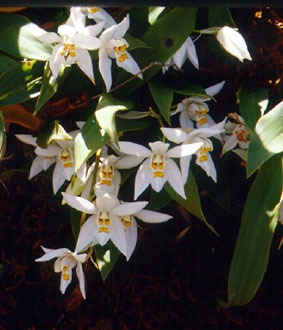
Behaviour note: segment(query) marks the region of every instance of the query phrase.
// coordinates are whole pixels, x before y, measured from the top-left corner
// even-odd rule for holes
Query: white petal
[[[63,273],[62,271],[61,275],[60,290],[62,294],[64,294],[66,289],[71,282],[72,280],[72,270],[70,270],[69,275],[68,281],[67,279],[66,281],[63,277]]]
[[[120,169],[127,169],[138,166],[144,159],[144,157],[138,157],[130,155],[129,156],[125,156],[120,158],[115,164],[115,168]]]
[[[221,151],[221,156],[223,155],[230,150],[231,150],[236,147],[236,146],[238,142],[236,136],[232,135],[229,137],[228,137],[224,145],[223,146],[222,153]]]
[[[62,24],[64,25],[60,25],[57,30],[60,35],[63,36],[73,37],[78,31],[76,27],[74,26],[72,26],[68,24]]]
[[[52,259],[56,257],[59,257],[70,254],[71,252],[69,249],[65,248],[56,249],[52,249],[44,248],[42,245],[42,249],[43,249],[45,253],[42,257],[35,259],[35,261],[40,262],[47,261]]]
[[[37,137],[33,137],[32,135],[24,134],[15,134],[15,135],[20,141],[25,143],[28,144],[33,145],[31,146],[37,147],[37,142],[36,144]]]
[[[83,270],[82,265],[79,261],[76,268],[76,273],[79,280],[80,290],[82,295],[84,299],[86,299],[85,288],[85,282]]]
[[[80,68],[90,79],[94,84],[94,76],[93,71],[92,60],[90,55],[88,51],[84,49],[77,49],[77,64]]]
[[[194,154],[202,147],[203,143],[202,142],[198,142],[196,143],[182,144],[182,145],[174,147],[171,149],[166,153],[166,157],[171,157],[176,158],[188,156]]]
[[[59,73],[60,67],[63,64],[65,64],[65,60],[63,56],[60,53],[63,49],[64,46],[61,44],[59,44],[55,46],[51,55],[50,62],[50,68],[55,79],[56,79]]]
[[[79,49],[79,48],[91,50],[99,49],[97,48],[101,47],[101,43],[100,39],[88,35],[78,34],[71,39],[71,40],[76,46],[76,53]]]
[[[185,141],[187,136],[187,135],[183,130],[176,128],[168,128],[162,127],[161,130],[165,137],[170,141],[174,142],[174,143],[178,144]]]
[[[168,180],[169,183],[172,187],[182,198],[186,199],[186,196],[184,190],[184,184],[182,176],[180,171],[178,167],[172,159],[167,159],[166,164],[165,170]]]
[[[112,83],[112,77],[111,68],[112,62],[111,60],[108,56],[105,49],[104,48],[100,48],[102,49],[99,49],[99,70],[102,77],[105,83],[107,92],[110,90]]]
[[[87,35],[95,37],[101,32],[104,27],[105,23],[104,22],[100,22],[100,23],[94,25],[90,25],[84,28],[82,32],[83,32],[84,35]],[[88,49],[90,49],[89,47]]]
[[[126,245],[125,232],[122,224],[119,218],[115,216],[111,217],[112,222],[109,227],[109,234],[113,243],[119,250],[121,252],[126,256],[126,252],[127,250]]]
[[[53,173],[52,181],[53,189],[54,194],[58,193],[57,192],[63,184],[65,182],[65,178],[63,174],[64,168],[60,161],[56,163]]]
[[[129,14],[127,14],[127,16],[118,24],[114,30],[114,33],[112,34],[112,38],[119,38],[124,36],[126,32],[129,28],[130,24]]]
[[[141,145],[131,142],[119,141],[119,144],[121,152],[126,154],[138,156],[136,157],[150,157],[152,153],[149,149]]]
[[[183,180],[183,184],[185,184],[187,181],[189,173],[190,163],[192,156],[187,156],[189,157],[182,157],[180,160],[180,166]]]
[[[143,209],[148,203],[149,202],[143,202],[139,201],[141,202],[123,203],[113,208],[112,211],[114,215],[120,216],[133,215]]]
[[[163,154],[166,153],[170,145],[168,144],[170,143],[166,143],[159,141],[155,141],[157,142],[149,143],[149,145],[153,153],[159,154]]]
[[[186,41],[187,56],[190,61],[196,69],[199,69],[199,64],[197,55],[195,46],[193,41],[189,36]]]
[[[39,156],[38,156],[33,160],[30,170],[29,175],[29,179],[33,179],[32,178],[43,170],[42,161],[43,161],[43,157]]]
[[[165,183],[167,182],[167,178],[165,177],[161,178],[159,177],[153,178],[153,176],[151,173],[151,185],[152,189],[156,191],[156,192],[160,192],[162,189]]]
[[[135,218],[136,217],[145,222],[150,223],[161,223],[167,221],[173,217],[169,215],[162,213],[149,210],[142,210],[135,214]]]
[[[126,233],[125,231],[126,252],[126,257],[127,261],[129,260],[135,248],[137,240],[137,225],[135,219],[133,218],[132,224],[129,228],[128,226]]]
[[[44,33],[37,37],[39,39],[43,42],[50,43],[58,43],[62,42],[62,39],[57,33],[53,32],[47,32],[45,33]]]
[[[52,145],[50,145],[46,148],[42,148],[38,146],[34,151],[37,155],[42,156],[51,157],[55,156],[59,154],[61,150],[58,146]]]
[[[219,93],[219,92],[223,87],[225,83],[225,81],[223,81],[221,82],[216,84],[209,87],[205,89],[206,94],[212,96],[213,96]]]
[[[141,71],[139,66],[132,56],[128,53],[130,52],[125,51],[125,55],[127,55],[127,57],[125,60],[121,61],[120,62],[119,58],[116,58],[116,62],[117,66],[122,68],[128,72],[134,75],[138,75],[138,76],[141,80],[143,77],[141,73],[139,74],[137,74]]]
[[[186,55],[185,57],[186,51],[186,43],[185,41],[182,45],[173,56],[173,61],[179,69],[180,68],[181,68],[184,63],[186,59]]]
[[[62,192],[62,194],[66,202],[72,207],[81,212],[83,212],[89,214],[96,214],[98,211],[94,204],[88,200],[81,197],[75,196]]]
[[[202,162],[197,159],[196,160],[196,164],[200,166],[207,174],[207,176],[211,177],[216,184],[217,180],[217,175],[215,167],[212,159],[209,153],[207,153],[207,161],[204,161]]]
[[[182,111],[179,118],[180,126],[183,128],[193,128],[194,126],[193,121],[191,120],[186,112],[187,111]]]
[[[137,172],[135,180],[135,188],[134,199],[137,199],[140,194],[147,188],[151,181],[153,177],[153,175],[150,166],[150,159],[146,159],[140,166]]]
[[[98,226],[96,222],[97,215],[92,215],[94,216],[89,217],[85,223],[83,225],[80,230],[77,241],[75,251],[75,253],[78,253],[84,250],[90,245],[92,245],[92,241],[93,242],[98,231]]]

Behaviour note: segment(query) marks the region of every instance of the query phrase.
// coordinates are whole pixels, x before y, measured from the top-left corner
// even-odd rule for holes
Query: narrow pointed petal
[[[219,92],[223,87],[225,83],[225,81],[223,81],[221,82],[216,84],[209,87],[205,89],[206,94],[212,96],[213,96],[219,93]]]
[[[172,159],[167,159],[165,171],[167,176],[168,180],[169,183],[172,187],[182,198],[186,199],[186,196],[184,190],[184,184],[182,176],[180,171],[178,167]]]
[[[120,141],[119,144],[121,152],[126,154],[138,156],[136,157],[150,157],[152,153],[149,149],[141,145],[131,142]]]
[[[117,25],[115,29],[113,35],[112,33],[112,38],[120,38],[124,36],[126,32],[129,28],[130,24],[129,14],[127,14],[127,16],[118,24]]]
[[[79,261],[76,268],[76,272],[79,282],[80,290],[82,295],[84,299],[86,299],[85,286],[85,281],[82,265]]]
[[[142,210],[135,214],[135,218],[136,217],[141,220],[148,223],[161,223],[173,218],[171,215],[166,214],[149,210]]]
[[[94,240],[98,230],[98,226],[96,222],[96,216],[92,216],[87,219],[87,220],[83,225],[80,230],[75,249],[75,253],[78,253],[84,250],[90,245],[91,245]]]
[[[29,179],[33,179],[32,178],[43,170],[42,161],[43,161],[43,157],[39,156],[38,156],[33,160],[30,170],[29,175]]]
[[[43,42],[48,43],[58,43],[62,42],[62,38],[56,33],[54,32],[47,32],[42,34],[37,37],[39,39]]]
[[[104,22],[100,22],[100,23],[94,25],[90,25],[84,28],[83,33],[85,35],[86,35],[90,36],[95,37],[101,32],[104,27],[105,23]],[[88,49],[90,49],[89,47]]]
[[[182,157],[180,160],[180,166],[183,180],[183,184],[185,184],[187,181],[189,173],[190,164],[192,156],[188,156],[186,157]]]
[[[151,185],[152,189],[156,191],[156,192],[160,192],[162,189],[167,180],[167,178],[165,177],[161,178],[159,177],[155,178],[154,179],[152,175],[151,176]]]
[[[236,137],[234,135],[230,135],[232,136],[228,137],[224,145],[223,146],[222,153],[221,151],[221,156],[225,154],[227,152],[231,150],[236,147],[237,143],[238,142]]]
[[[36,144],[37,137],[33,137],[32,135],[26,134],[16,134],[15,136],[22,142],[27,143],[25,144],[29,144],[35,147],[37,147],[37,142]]]
[[[189,36],[186,41],[186,44],[187,56],[190,61],[196,69],[199,69],[199,63],[195,46],[193,41]]]
[[[94,76],[93,71],[92,60],[90,55],[88,51],[84,49],[77,49],[77,64],[80,68],[85,74],[87,76],[88,76],[90,80],[94,83]]]
[[[74,26],[72,26],[68,24],[63,24],[59,26],[57,32],[58,30],[58,33],[62,36],[66,36],[71,37],[75,36],[78,31],[76,27]]]
[[[105,49],[104,48],[100,48],[98,53],[99,55],[99,70],[102,77],[105,83],[107,93],[111,89],[112,83],[112,77],[111,68],[112,62],[110,58],[108,56]]]
[[[60,290],[63,295],[65,292],[67,287],[68,287],[72,280],[72,270],[70,270],[68,281],[67,279],[66,281],[63,277],[63,273],[62,271],[61,275]]]
[[[78,34],[72,38],[72,42],[76,45],[76,53],[80,48],[84,49],[93,50],[100,48],[98,47],[101,47],[101,43],[100,39],[88,35]]]
[[[63,174],[64,168],[62,164],[58,162],[57,163],[54,169],[52,179],[53,191],[55,195],[57,192],[61,187],[65,181],[65,178]]]
[[[126,254],[127,249],[126,247],[125,232],[122,224],[120,220],[117,216],[112,216],[114,217],[111,217],[112,222],[109,228],[109,232],[111,237],[111,240],[113,243],[119,250],[122,253],[126,256],[127,252]]]
[[[140,166],[137,172],[135,180],[135,188],[134,199],[136,200],[141,193],[147,188],[150,183],[153,176],[152,172],[150,168],[150,160],[148,159],[146,159]]]
[[[212,159],[210,154],[208,152],[207,157],[207,161],[200,162],[197,158],[196,163],[198,165],[206,172],[207,176],[211,177],[216,184],[217,180],[217,175],[213,160]]]
[[[133,219],[132,226],[128,228],[125,234],[126,252],[126,260],[128,261],[130,258],[135,248],[137,240],[137,234],[138,230],[137,229],[137,225],[135,219]]]
[[[194,126],[193,122],[189,117],[186,112],[187,111],[182,111],[179,118],[179,122],[181,127],[184,128],[193,128]]]
[[[164,135],[168,140],[173,142],[177,144],[184,142],[186,139],[187,135],[183,130],[175,128],[168,128],[162,127],[161,130]]]
[[[179,69],[180,68],[181,68],[184,63],[186,59],[186,43],[185,41],[182,45],[173,56],[173,61]]]
[[[98,211],[94,204],[88,200],[81,197],[75,196],[62,192],[62,194],[66,202],[72,207],[81,212],[83,212],[89,214],[96,214]]]
[[[46,148],[42,148],[38,146],[34,151],[36,155],[41,156],[51,157],[55,156],[59,154],[61,150],[60,147],[54,145],[50,145]]]
[[[194,154],[202,147],[203,143],[201,142],[197,142],[195,143],[183,144],[179,146],[174,147],[171,149],[166,153],[166,157],[171,157],[176,158],[188,156]]]
[[[41,262],[50,260],[56,257],[60,257],[69,253],[71,253],[71,251],[70,250],[66,248],[56,249],[50,249],[42,247],[45,253],[42,257],[35,259],[36,262]]]
[[[61,44],[59,44],[55,46],[51,55],[50,62],[50,68],[55,79],[57,78],[59,73],[60,67],[62,64],[65,65],[65,60],[63,56],[60,53],[63,49],[64,46]]]
[[[142,201],[140,202],[124,203],[113,208],[112,211],[114,215],[120,216],[133,215],[143,209],[148,203],[149,202],[142,202]]]
[[[141,80],[143,78],[142,73],[138,74],[141,71],[139,66],[132,56],[128,53],[130,52],[125,51],[125,55],[127,55],[127,57],[125,60],[121,61],[117,58],[116,61],[117,66],[122,68],[128,72],[134,75],[139,74],[138,75],[138,76]]]
[[[120,158],[115,164],[115,168],[120,169],[127,169],[138,166],[144,159],[144,157],[139,157],[131,155],[127,156],[125,156]]]

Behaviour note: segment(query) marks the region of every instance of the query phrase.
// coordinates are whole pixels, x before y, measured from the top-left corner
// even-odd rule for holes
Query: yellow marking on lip
[[[153,173],[153,177],[155,178],[159,177],[163,178],[164,177],[164,173],[160,171],[157,171]]]
[[[208,123],[208,121],[206,117],[205,117],[201,119],[200,118],[199,123],[200,125],[204,125],[204,124]]]
[[[128,57],[127,54],[123,54],[119,56],[118,59],[120,62],[124,62]]]
[[[99,8],[95,7],[90,9],[90,13],[93,14],[97,12],[99,12]]]
[[[109,233],[109,229],[106,227],[100,227],[98,231],[99,233],[104,232]]]

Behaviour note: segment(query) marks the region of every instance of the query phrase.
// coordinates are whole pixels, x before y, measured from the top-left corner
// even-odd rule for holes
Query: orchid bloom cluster
[[[45,147],[39,145],[36,137],[25,134],[18,134],[17,139],[34,147],[35,157],[30,168],[29,179],[54,165],[52,179],[54,195],[59,192],[66,180],[70,183],[63,194],[62,204],[67,204],[83,214],[74,252],[66,248],[52,249],[42,247],[45,254],[35,261],[41,262],[56,258],[54,266],[55,272],[61,272],[60,290],[63,294],[72,280],[72,269],[75,268],[82,296],[86,299],[85,282],[82,264],[90,258],[93,246],[99,245],[104,246],[111,240],[117,249],[129,260],[135,248],[138,236],[137,219],[149,223],[161,223],[173,218],[167,214],[145,209],[149,201],[137,201],[149,187],[159,194],[167,182],[180,198],[187,200],[185,186],[188,180],[190,165],[193,160],[216,184],[217,174],[212,155],[215,140],[222,144],[222,155],[236,147],[247,150],[251,133],[240,116],[232,114],[217,124],[210,115],[208,102],[212,102],[213,98],[225,86],[225,80],[205,89],[206,96],[192,96],[182,99],[176,106],[176,110],[171,111],[170,116],[179,115],[179,127],[161,127],[162,139],[148,142],[146,146],[129,141],[120,140],[117,148],[112,142],[104,146],[96,155],[95,160],[91,163],[90,159],[83,163],[75,173],[76,161],[74,147],[74,141],[80,132],[80,128],[68,133],[59,124],[59,134],[55,134]],[[140,67],[128,51],[129,44],[125,36],[130,24],[129,14],[119,24],[102,8],[84,8],[79,7],[70,9],[70,15],[65,24],[59,26],[57,32],[43,32],[38,37],[42,42],[54,45],[49,61],[50,68],[54,78],[57,79],[64,67],[75,64],[95,83],[95,79],[90,51],[98,50],[98,67],[108,93],[112,85],[112,60],[116,61],[117,66],[142,79]],[[181,68],[187,57],[196,69],[200,69],[195,44],[189,35],[182,47],[164,64],[163,73],[173,64]],[[123,172],[136,168],[133,201],[123,201],[120,196],[120,188],[122,184]],[[223,38],[224,29],[218,36],[221,43]],[[94,20],[96,24],[88,24]],[[84,221],[86,214],[90,216]]]

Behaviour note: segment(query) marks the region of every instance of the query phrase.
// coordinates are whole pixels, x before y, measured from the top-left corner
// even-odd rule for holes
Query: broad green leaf
[[[49,59],[52,51],[52,46],[44,43],[39,40],[36,36],[46,31],[41,29],[35,24],[30,22],[26,17],[14,14],[6,13],[0,13],[0,50],[13,56],[20,59],[24,58],[42,60],[44,61]]]
[[[39,134],[37,138],[37,143],[40,147],[45,148],[53,141],[56,140],[72,140],[72,138],[64,129],[59,123],[58,121],[54,121],[44,130],[42,130]]]
[[[260,104],[263,100],[267,100],[269,97],[268,88],[264,87],[258,87],[257,89],[250,91],[248,84],[244,84],[238,89],[237,95],[239,102],[240,113],[248,127],[253,131],[256,123],[259,118],[260,118],[261,114],[261,108]]]
[[[134,49],[141,48],[152,48],[148,46],[143,42],[143,41],[130,35],[131,34],[127,34],[126,33],[125,38],[129,44],[129,48],[128,46],[127,51],[130,51]]]
[[[118,145],[117,131],[116,128],[115,119],[115,115],[117,111],[126,110],[128,110],[127,106],[118,100],[117,100],[112,97],[105,94],[105,95],[100,97],[95,114],[96,120],[99,125],[108,135],[115,144]]]
[[[196,96],[206,98],[206,99],[211,97],[210,96],[206,94],[205,90],[201,86],[192,84],[190,83],[186,80],[186,81],[182,79],[176,79],[172,80],[171,78],[171,85],[176,93],[183,95],[190,96]]]
[[[158,77],[158,79],[151,79],[148,83],[149,88],[152,96],[160,111],[162,115],[169,125],[170,125],[170,113],[171,105],[173,100],[174,92],[165,79]]]
[[[208,17],[209,25],[212,27],[218,27],[225,26],[236,27],[236,26],[233,19],[231,15],[230,9],[226,7],[224,8],[216,7],[212,7],[208,9]]]
[[[0,162],[3,157],[4,157],[6,149],[6,139],[5,124],[4,117],[0,109]]]
[[[115,247],[113,243],[109,240],[108,243],[103,246],[97,245],[94,246],[94,248],[96,259],[103,281],[105,281],[107,277],[117,262],[119,258],[120,254],[119,250]]]
[[[50,70],[49,62],[47,62],[44,69],[44,73],[43,82],[40,90],[40,94],[37,101],[34,112],[35,116],[41,108],[57,91],[60,85],[61,85],[68,75],[72,67],[68,66],[61,66],[62,69],[61,69],[57,78],[55,79],[52,75],[51,68]]]
[[[135,7],[131,8],[129,12],[132,24],[131,22],[128,32],[132,35],[138,38],[140,38],[145,32],[149,27],[148,16],[148,12],[149,8],[145,6],[146,7]],[[129,41],[126,33],[125,38],[128,42],[129,42]],[[131,47],[131,43],[130,42],[130,47]]]
[[[240,228],[230,270],[228,286],[228,307],[244,305],[250,302],[255,295],[263,279],[268,263],[270,248],[278,217],[278,205],[282,191],[282,157],[279,155],[269,160],[260,170],[250,190],[245,204]]]
[[[16,65],[9,69],[5,72],[0,75],[0,106],[4,106],[14,104],[21,103],[29,99],[34,93],[39,92],[41,80],[43,66],[43,62],[32,61],[28,61]]]
[[[4,54],[0,53],[0,74],[1,74],[6,71],[12,67],[17,65],[18,64],[15,60],[8,56]]]
[[[198,188],[194,177],[191,171],[190,170],[189,177],[185,186],[185,191],[187,198],[186,200],[176,193],[174,189],[167,183],[165,184],[165,188],[167,192],[168,192],[172,199],[176,201],[196,217],[205,222],[205,223],[212,232],[218,236],[219,236],[215,229],[209,224],[208,223],[203,213],[201,206]]]
[[[141,39],[147,46],[152,47],[152,49],[138,49],[133,52],[133,56],[140,66],[141,69],[155,62],[165,63],[181,46],[194,29],[197,9],[195,8],[174,8],[155,22],[144,34]],[[142,80],[137,78],[127,85],[120,88],[119,93],[127,94],[143,85],[146,82],[161,69],[161,65],[154,65],[144,72]],[[126,80],[130,76],[127,73],[120,71],[117,79],[115,83],[117,85]]]
[[[249,144],[248,153],[248,177],[258,168],[271,157],[275,154],[283,152],[283,102],[281,102],[277,105],[266,114],[260,118],[255,127],[254,133],[251,140]]]

